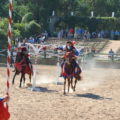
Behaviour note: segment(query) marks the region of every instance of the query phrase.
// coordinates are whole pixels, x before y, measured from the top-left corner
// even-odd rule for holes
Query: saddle
[[[71,59],[70,64],[71,62],[71,66],[73,70],[71,71],[74,71],[70,74],[69,75],[69,76],[74,77],[78,77],[76,78],[81,79],[80,76],[80,74],[82,71],[80,67],[76,62],[75,59],[72,59],[76,56],[70,52],[66,53],[68,54],[65,54],[63,58],[64,58],[64,60],[67,60],[65,59],[69,58]],[[61,68],[62,66],[62,76],[64,77],[68,76],[68,73],[67,75],[66,70],[65,61],[64,62],[63,61]]]

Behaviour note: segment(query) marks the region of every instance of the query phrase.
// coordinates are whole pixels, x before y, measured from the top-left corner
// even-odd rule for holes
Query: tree
[[[27,23],[25,29],[26,33],[28,33],[28,37],[31,36],[37,35],[40,34],[41,30],[41,26],[37,23],[35,21],[31,21],[28,25]]]

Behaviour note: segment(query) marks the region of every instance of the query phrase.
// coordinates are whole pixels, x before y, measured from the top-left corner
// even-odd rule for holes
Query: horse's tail
[[[79,65],[77,65],[74,72],[75,73],[74,76],[78,81],[82,80],[82,79],[81,75],[82,71]]]
[[[82,80],[82,78],[80,74],[76,74],[75,77],[78,81]]]

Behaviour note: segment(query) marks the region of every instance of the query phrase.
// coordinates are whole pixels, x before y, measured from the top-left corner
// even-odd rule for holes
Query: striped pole
[[[12,27],[11,28],[12,24],[12,0],[9,0],[9,11],[8,24],[9,24],[8,27],[8,40],[7,53],[7,90],[6,94],[9,95],[9,90],[10,76],[10,55],[11,57],[10,53],[11,45],[11,41],[12,31],[11,33],[12,29],[11,31]]]

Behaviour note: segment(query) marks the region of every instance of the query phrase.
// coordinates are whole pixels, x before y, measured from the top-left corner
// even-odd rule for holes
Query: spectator
[[[25,38],[21,44],[22,47],[27,47],[27,43],[26,45],[27,42]]]
[[[110,51],[108,53],[108,58],[112,59],[113,61],[115,53],[111,48]]]
[[[28,41],[30,43],[34,43],[35,42],[33,37],[30,37]]]
[[[45,39],[48,39],[48,33],[45,29],[45,32],[43,34],[45,37]]]
[[[59,30],[58,35],[58,39],[61,40],[61,32]]]
[[[73,28],[70,28],[68,32],[68,39],[70,39],[74,36],[74,32]]]

